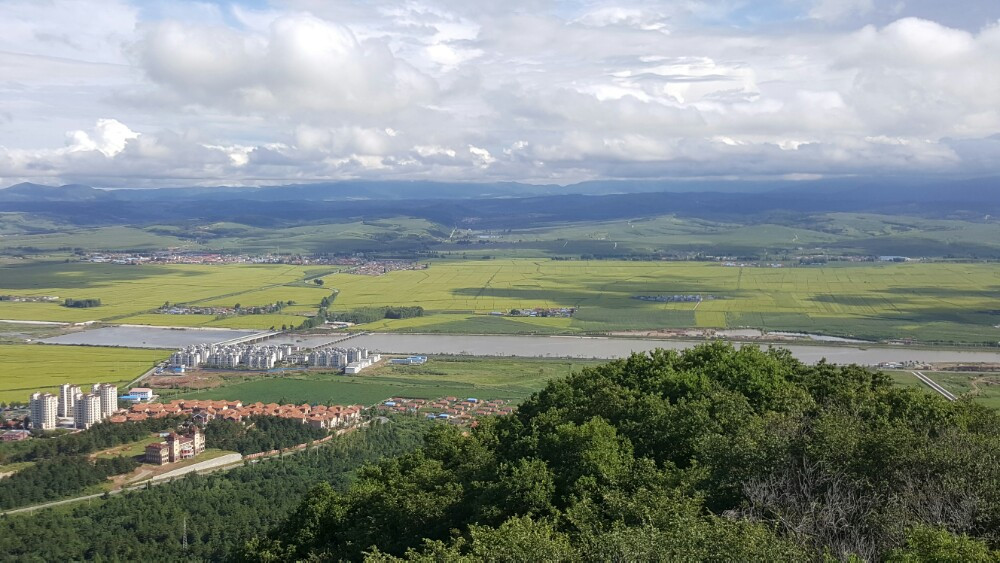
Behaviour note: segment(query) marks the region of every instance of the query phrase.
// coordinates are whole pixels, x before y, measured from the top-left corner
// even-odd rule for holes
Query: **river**
[[[350,346],[364,347],[385,353],[408,354],[445,354],[483,356],[554,357],[611,359],[627,356],[633,352],[643,352],[658,348],[680,350],[692,347],[705,341],[660,340],[600,337],[412,334],[376,333],[357,337],[349,341]],[[824,358],[831,363],[872,365],[894,362],[942,363],[951,362],[980,363],[1000,363],[1000,352],[988,351],[940,350],[907,347],[798,345],[781,343],[777,345],[789,349],[797,359],[807,363],[815,363]]]

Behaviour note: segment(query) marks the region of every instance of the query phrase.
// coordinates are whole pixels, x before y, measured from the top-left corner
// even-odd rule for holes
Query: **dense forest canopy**
[[[343,490],[351,480],[354,472],[361,464],[412,450],[419,445],[428,423],[415,418],[406,418],[337,437],[321,447],[291,455],[285,455],[224,472],[205,475],[191,474],[173,482],[69,506],[0,518],[0,561],[223,561],[252,536],[275,525],[296,507],[303,495],[318,482]],[[187,530],[186,547],[182,536]]]
[[[584,370],[551,384],[525,402],[514,416],[487,421],[470,433],[441,425],[428,434],[422,449],[363,469],[357,482],[347,491],[318,486],[282,525],[248,543],[239,557],[257,561],[362,559],[467,560],[816,560],[824,558],[878,560],[997,560],[1000,541],[1000,421],[994,412],[968,401],[949,403],[937,397],[891,386],[886,376],[857,366],[803,365],[782,349],[740,348],[716,342],[681,353],[660,350]]]

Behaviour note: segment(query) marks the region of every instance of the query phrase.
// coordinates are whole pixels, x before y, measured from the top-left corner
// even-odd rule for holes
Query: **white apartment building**
[[[100,405],[100,415],[101,419],[108,417],[118,410],[118,395],[117,386],[110,384],[100,384],[95,386],[95,394],[99,395]]]
[[[58,409],[59,401],[58,397],[49,393],[36,393],[30,395],[30,415],[32,428],[37,429],[47,430],[56,428],[56,420]]]
[[[102,419],[102,406],[100,394],[88,393],[83,395],[75,402],[75,407],[74,420],[76,428],[85,429],[89,428]]]
[[[61,418],[72,418],[75,414],[75,401],[82,395],[82,391],[79,386],[68,384],[64,384],[60,386],[58,402],[57,416]]]

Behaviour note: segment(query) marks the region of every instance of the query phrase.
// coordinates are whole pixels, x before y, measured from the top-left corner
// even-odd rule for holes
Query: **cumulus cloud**
[[[245,110],[283,113],[312,112],[357,112],[371,115],[390,112],[431,100],[436,89],[435,81],[405,61],[395,57],[386,45],[374,40],[360,42],[348,27],[305,14],[281,16],[272,22],[266,35],[222,28],[194,27],[176,22],[162,22],[148,26],[143,38],[133,49],[142,67],[154,82],[175,92],[181,100],[212,107],[234,106]]]
[[[13,0],[0,6],[8,37],[0,39],[0,107],[11,117],[0,119],[0,180],[35,178],[94,182],[108,185],[276,182],[347,178],[433,178],[455,180],[575,181],[598,178],[705,176],[761,176],[810,177],[841,174],[997,173],[997,135],[1000,130],[1000,4],[979,0],[959,24],[925,0],[806,0],[643,2],[475,2],[451,0],[340,2],[293,0],[263,8],[239,5],[170,3],[154,10],[115,0],[93,26],[79,27],[97,0],[53,0],[52,18],[30,1]]]

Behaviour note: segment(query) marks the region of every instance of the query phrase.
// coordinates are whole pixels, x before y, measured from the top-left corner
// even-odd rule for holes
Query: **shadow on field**
[[[47,263],[15,264],[0,267],[0,286],[4,289],[33,289],[53,287],[70,287],[77,289],[96,287],[105,287],[116,283],[141,280],[160,276],[177,277],[195,277],[207,275],[208,271],[180,270],[162,266],[151,265],[135,266],[83,263],[48,262]]]

